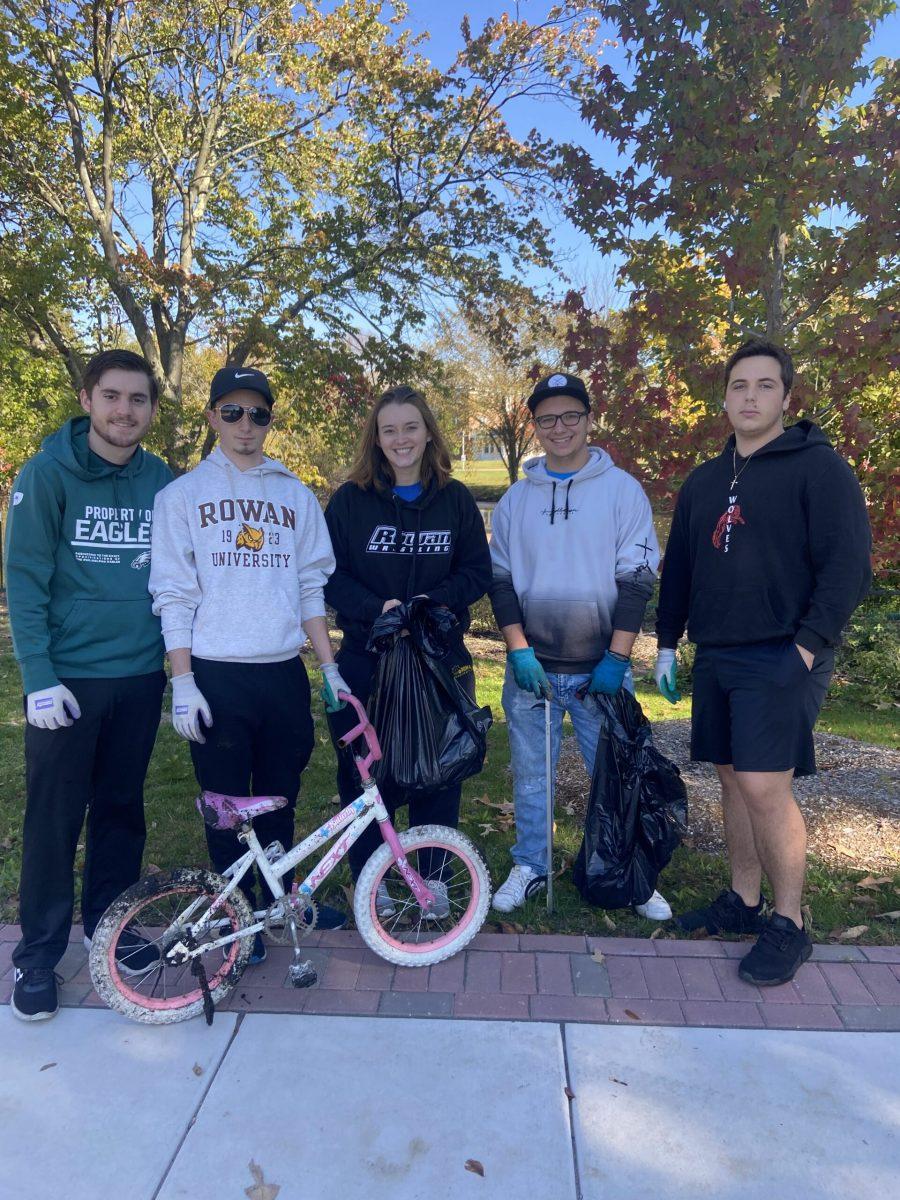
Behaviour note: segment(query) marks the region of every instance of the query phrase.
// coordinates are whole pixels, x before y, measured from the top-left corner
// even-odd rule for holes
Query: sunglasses
[[[573,427],[577,426],[581,419],[587,415],[586,410],[580,411],[569,411],[556,415],[552,415],[548,414],[533,418],[535,425],[542,430],[551,430],[556,426],[557,422],[561,422],[565,427]]]
[[[268,408],[255,406],[245,407],[235,403],[227,403],[217,407],[223,421],[230,424],[239,422],[245,413],[249,416],[252,423],[260,427],[268,426],[272,418],[272,413]]]

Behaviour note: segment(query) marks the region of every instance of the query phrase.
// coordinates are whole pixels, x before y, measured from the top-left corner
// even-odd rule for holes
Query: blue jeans
[[[545,728],[545,703],[516,685],[511,668],[507,664],[502,696],[502,702],[508,725],[517,839],[511,851],[514,862],[543,874],[547,871]],[[589,695],[582,701],[576,695],[577,690],[589,681],[590,674],[547,674],[554,695],[550,703],[551,742],[551,769],[554,779],[561,746],[564,714],[568,711],[588,774],[592,775],[601,723],[598,706]],[[633,677],[629,666],[623,686],[633,692]]]

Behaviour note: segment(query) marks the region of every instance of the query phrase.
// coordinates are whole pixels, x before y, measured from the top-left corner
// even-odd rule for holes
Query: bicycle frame
[[[369,769],[382,755],[375,732],[361,703],[349,693],[339,693],[356,711],[360,722],[339,740],[345,748],[361,736],[366,741],[367,753],[363,756],[353,754],[363,785],[363,794],[274,862],[269,861],[250,822],[243,824],[238,836],[248,847],[247,852],[221,873],[229,883],[215,898],[196,929],[212,927],[215,912],[235,890],[254,862],[276,900],[286,895],[281,878],[342,830],[347,830],[299,885],[295,883],[291,891],[300,901],[311,900],[315,891],[343,858],[350,848],[373,821],[378,821],[382,836],[392,850],[395,864],[421,907],[427,911],[435,902],[434,893],[407,860],[381,795]],[[180,943],[172,948],[191,958],[257,933],[263,929],[266,910],[256,910],[254,924],[192,951]],[[184,923],[202,902],[199,898],[181,914],[178,919]]]

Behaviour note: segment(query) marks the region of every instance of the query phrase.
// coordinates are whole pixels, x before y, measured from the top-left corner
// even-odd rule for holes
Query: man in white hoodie
[[[508,651],[503,700],[509,730],[517,840],[512,850],[513,870],[493,898],[494,908],[509,913],[546,886],[547,862],[545,801],[546,777],[543,698],[551,702],[551,771],[555,772],[561,745],[563,717],[568,711],[588,772],[592,773],[600,729],[599,711],[590,698],[580,699],[577,691],[613,695],[623,686],[631,690],[630,654],[652,591],[659,554],[650,505],[638,481],[614,465],[606,451],[588,446],[592,425],[589,396],[581,378],[557,372],[538,383],[527,402],[544,455],[525,463],[525,478],[507,490],[493,513],[491,548],[494,578],[490,599]],[[668,904],[657,891],[636,910],[647,918],[666,921],[672,914]]]
[[[287,849],[293,844],[294,812],[302,774],[314,745],[309,682],[299,651],[308,636],[322,666],[326,704],[338,708],[337,692],[349,692],[334,663],[324,613],[323,588],[336,563],[319,502],[291,471],[261,452],[271,423],[273,399],[267,378],[261,371],[243,367],[221,369],[212,380],[207,418],[218,436],[218,445],[198,467],[174,481],[158,495],[149,581],[154,613],[159,614],[172,673],[172,716],[174,728],[188,740],[200,788],[231,795],[284,795],[290,806],[257,818],[254,826],[263,846],[278,840]],[[235,833],[205,829],[211,862],[221,872],[243,853]],[[334,929],[347,923],[345,914],[319,904],[318,925]],[[250,962],[262,961],[266,950],[258,934]],[[250,872],[241,884],[255,908],[253,885]]]

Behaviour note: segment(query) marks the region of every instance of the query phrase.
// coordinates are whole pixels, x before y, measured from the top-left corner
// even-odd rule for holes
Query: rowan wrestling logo
[[[452,549],[452,533],[448,530],[420,531],[418,535],[418,547],[416,547],[416,532],[409,530],[399,530],[393,525],[377,525],[371,534],[367,546],[367,553],[380,554],[390,553],[395,554],[450,554]]]
[[[730,539],[733,528],[737,525],[747,525],[741,514],[741,507],[736,502],[736,496],[729,496],[729,507],[719,518],[712,536],[712,543],[714,547],[724,553],[728,553],[730,546]]]

